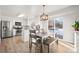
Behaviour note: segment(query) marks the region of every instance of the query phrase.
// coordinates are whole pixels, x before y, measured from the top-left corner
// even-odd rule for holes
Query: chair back
[[[36,30],[30,30],[30,33],[32,33],[36,34]]]
[[[34,30],[30,30],[30,38],[36,38],[36,31]]]

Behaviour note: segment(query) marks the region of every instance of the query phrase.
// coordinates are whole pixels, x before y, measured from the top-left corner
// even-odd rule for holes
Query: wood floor
[[[2,44],[0,46],[0,53],[30,53],[29,45],[29,42],[28,41],[24,42],[21,36],[17,36],[10,38],[2,39]],[[61,43],[59,40],[58,46],[56,43],[52,44],[50,44],[50,53],[72,53],[73,51],[73,50],[67,47],[62,44]],[[32,52],[31,53],[39,53],[39,49],[35,49],[35,47],[37,46],[33,45]],[[43,53],[47,53],[48,52],[47,48],[49,48],[47,46],[43,46]]]

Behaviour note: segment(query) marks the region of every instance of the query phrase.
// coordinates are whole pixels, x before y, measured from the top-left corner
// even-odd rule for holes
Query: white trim
[[[68,12],[63,12],[59,13],[61,12],[54,14],[50,15],[49,17],[51,18],[58,17],[70,14],[77,13],[74,11],[66,11]]]
[[[76,44],[76,31],[74,31],[74,51],[76,52],[77,51]]]

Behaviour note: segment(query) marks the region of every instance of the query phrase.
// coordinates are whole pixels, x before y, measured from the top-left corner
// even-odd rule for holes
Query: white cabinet
[[[75,44],[74,48],[75,46],[75,51],[78,52],[79,52],[79,31],[75,31],[75,35],[74,33],[75,37],[74,36],[75,40],[74,44],[75,42]]]
[[[13,36],[17,35],[16,34],[16,30],[14,28],[13,30]]]
[[[29,41],[29,30],[23,30],[22,33],[22,37],[24,42]]]

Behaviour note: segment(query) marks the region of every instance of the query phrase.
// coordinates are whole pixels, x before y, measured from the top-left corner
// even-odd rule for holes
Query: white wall
[[[29,25],[32,25],[30,24],[35,23],[35,25],[36,25],[40,24],[40,17],[36,16],[38,17],[30,18],[29,19]]]
[[[62,16],[63,18],[63,27],[64,35],[63,40],[65,40],[65,41],[74,43],[74,30],[72,26],[73,23],[74,25],[75,20],[75,16],[71,14],[66,15]]]
[[[48,33],[48,20],[46,21],[40,21],[41,29],[42,29],[46,32]]]

